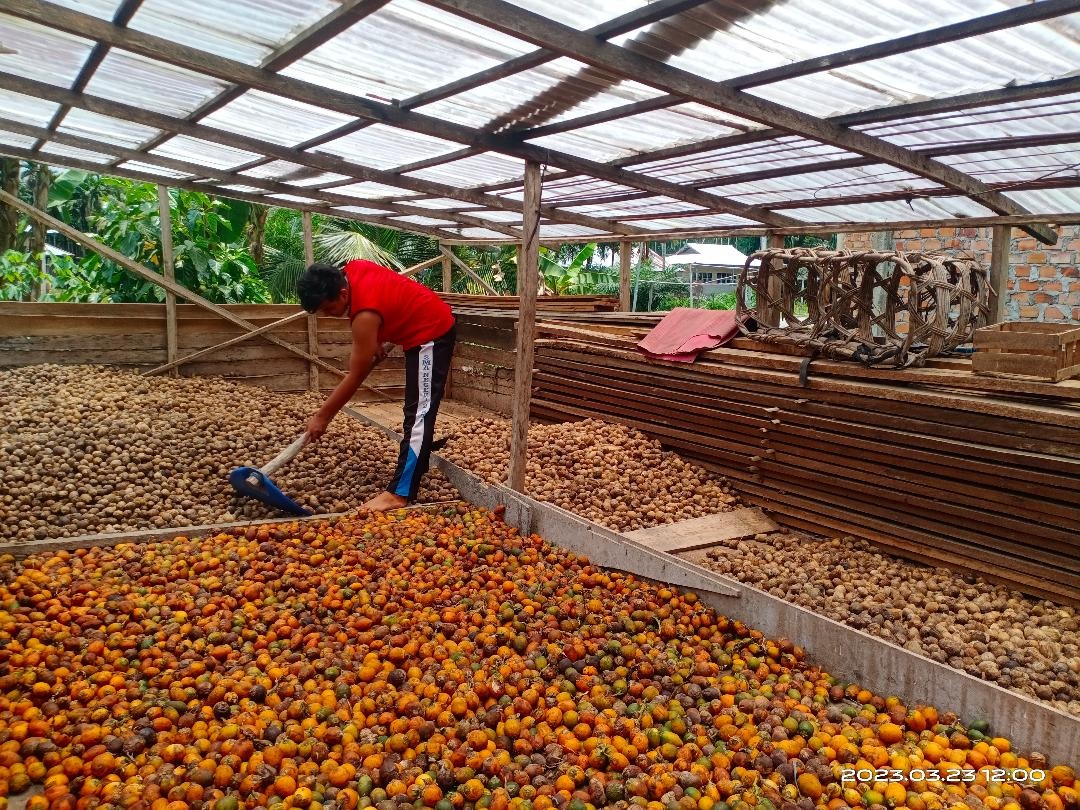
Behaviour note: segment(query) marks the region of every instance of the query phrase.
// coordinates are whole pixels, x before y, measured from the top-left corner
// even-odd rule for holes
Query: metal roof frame
[[[156,0],[97,0],[113,6],[110,18],[71,9],[72,0],[0,0],[0,25],[27,26],[52,48],[75,37],[91,44],[74,80],[43,79],[26,68],[7,70],[0,54],[0,87],[13,114],[0,113],[0,154],[361,220],[429,235],[446,242],[521,242],[524,162],[544,164],[548,184],[559,180],[540,207],[542,241],[661,239],[684,235],[848,231],[900,222],[861,205],[916,198],[954,200],[965,214],[902,221],[1013,224],[1049,243],[1057,237],[1043,223],[1064,224],[1080,212],[1080,135],[1075,124],[1020,125],[1026,117],[1000,108],[990,137],[906,143],[890,128],[911,118],[1048,99],[1062,119],[1080,120],[1069,105],[1080,104],[1080,75],[1054,64],[1058,75],[1025,74],[1026,81],[938,98],[921,98],[829,116],[815,115],[746,91],[817,74],[858,82],[843,69],[962,40],[1005,34],[1039,39],[1079,25],[1080,0],[1047,0],[985,12],[943,25],[928,26],[888,39],[749,70],[719,81],[671,63],[708,40],[714,30],[699,25],[702,16],[743,20],[772,13],[771,3],[750,13],[725,0],[619,0],[609,5],[624,12],[581,31],[557,19],[573,19],[576,0],[520,0],[342,0],[278,41],[259,43],[265,52],[257,63],[172,40],[167,29],[147,31],[138,14]],[[288,69],[359,26],[407,4],[462,18],[526,52],[463,74],[401,100],[384,100],[289,75]],[[101,65],[116,51],[213,80],[221,89],[177,116],[88,92]],[[212,116],[253,91],[326,111],[345,123],[288,144],[221,128]],[[717,111],[718,136],[701,137],[708,125],[663,134],[660,147],[632,148],[628,129],[612,131],[615,158],[598,158],[543,142],[601,125],[625,126],[636,116],[690,108]],[[386,167],[332,153],[335,143],[375,126],[419,134],[447,146]],[[488,123],[477,127],[432,114],[437,105],[528,78],[541,89],[490,110]],[[64,130],[74,110],[157,130],[136,146],[106,134],[92,137]],[[176,137],[253,155],[246,162],[221,168],[208,153],[162,154]],[[813,188],[815,172],[861,171],[837,194]],[[1029,210],[1011,194],[1044,190],[1054,210]],[[46,121],[20,113],[22,98],[57,105]],[[666,179],[664,161],[676,161],[702,175],[689,180]],[[981,163],[990,181],[938,159],[959,156]],[[745,164],[724,165],[725,150],[761,145]],[[1019,152],[1047,160],[1045,176],[1016,162]],[[521,176],[506,179],[507,163],[484,162],[499,154],[521,162]],[[357,191],[365,183],[401,189],[401,196]],[[806,182],[804,194],[774,186],[782,178]],[[868,216],[829,219],[828,206]],[[768,153],[791,145],[792,156],[774,161]],[[226,0],[206,0],[186,10],[189,15]],[[322,182],[297,183],[302,173],[324,175]],[[274,161],[295,164],[289,173],[275,174]],[[628,104],[612,89],[630,82]]]

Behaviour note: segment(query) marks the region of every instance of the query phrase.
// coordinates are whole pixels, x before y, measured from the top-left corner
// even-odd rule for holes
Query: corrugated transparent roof
[[[446,239],[509,240],[507,232],[475,226],[476,218],[520,227],[525,161],[544,164],[542,239],[627,238],[825,224],[843,226],[1006,216],[1026,224],[1051,215],[1080,221],[1080,14],[1070,0],[768,0],[757,4],[734,0],[420,0],[24,0],[0,5],[0,44],[16,53],[0,54],[0,153],[86,168],[399,225]]]

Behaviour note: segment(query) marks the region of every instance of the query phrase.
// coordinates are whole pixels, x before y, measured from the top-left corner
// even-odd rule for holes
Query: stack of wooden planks
[[[626,422],[729,478],[749,502],[765,507],[781,522],[814,532],[841,532],[865,538],[905,557],[977,573],[1033,594],[1076,605],[1080,599],[1080,384],[989,378],[972,374],[969,361],[943,359],[933,367],[901,371],[865,368],[854,363],[812,360],[802,381],[804,357],[767,350],[747,338],[704,354],[693,364],[647,360],[634,348],[641,329],[596,329],[589,324],[543,321],[536,352],[532,413],[537,419],[560,420],[596,417]]]
[[[619,307],[619,297],[596,295],[560,295],[556,296],[537,296],[537,310],[545,312],[568,312],[583,313],[616,311]],[[512,310],[516,313],[520,304],[520,296],[512,295],[491,296],[485,295],[471,295],[452,293],[439,293],[440,297],[455,309],[472,310]]]

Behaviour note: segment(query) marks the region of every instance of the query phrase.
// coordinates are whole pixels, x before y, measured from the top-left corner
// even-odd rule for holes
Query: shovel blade
[[[261,470],[251,467],[239,467],[230,472],[228,479],[234,490],[240,494],[254,499],[294,516],[310,516],[312,512],[298,504],[278,489],[269,478]],[[255,478],[255,483],[249,480]]]

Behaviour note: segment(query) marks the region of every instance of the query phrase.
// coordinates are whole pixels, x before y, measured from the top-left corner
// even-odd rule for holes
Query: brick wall
[[[1056,228],[1059,238],[1055,245],[1045,245],[1014,227],[1010,244],[1010,269],[1007,305],[1007,319],[1058,322],[1080,322],[1080,226],[1064,226]],[[895,250],[903,252],[966,251],[973,253],[980,261],[989,267],[991,250],[991,228],[923,228],[895,232],[891,235]],[[844,234],[839,241],[842,249],[854,251],[874,250],[875,233]]]

